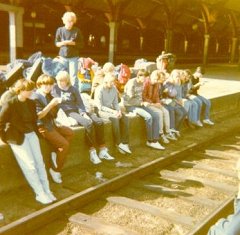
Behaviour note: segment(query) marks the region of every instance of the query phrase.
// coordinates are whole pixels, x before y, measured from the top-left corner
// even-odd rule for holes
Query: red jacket
[[[144,102],[155,103],[161,103],[160,101],[159,94],[160,84],[158,83],[153,85],[153,83],[152,85],[149,78],[147,78],[144,83],[144,87],[142,97]]]

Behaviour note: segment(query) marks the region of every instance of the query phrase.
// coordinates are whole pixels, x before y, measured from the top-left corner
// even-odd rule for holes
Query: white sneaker
[[[205,119],[204,118],[203,123],[209,125],[214,125],[214,123],[209,119]]]
[[[120,147],[119,149],[119,145],[116,145],[116,146],[118,150],[121,154],[126,154],[125,150],[124,152]]]
[[[51,157],[54,167],[57,168],[58,167],[57,164],[57,156],[56,152],[51,152]]]
[[[94,164],[100,164],[102,162],[99,158],[97,154],[95,148],[94,150],[90,150],[90,161]]]
[[[147,141],[146,145],[152,148],[160,150],[164,150],[165,148],[158,142],[149,142]]]
[[[176,141],[178,139],[176,138],[174,133],[171,132],[167,134],[166,137],[167,139]]]
[[[129,148],[128,144],[126,144],[120,143],[118,146],[118,148],[125,152],[126,153],[132,154],[130,153],[132,153],[130,149]]]
[[[176,135],[178,137],[180,137],[181,136],[179,131],[178,131],[174,129],[170,129],[170,131]]]
[[[61,174],[61,173],[55,171],[51,168],[50,167],[49,171],[53,181],[56,183],[61,184],[62,183]]]
[[[102,159],[110,160],[114,160],[114,157],[113,157],[108,153],[107,148],[104,148],[100,150],[99,154],[99,158]]]
[[[199,127],[203,127],[203,125],[201,121],[199,120],[198,119],[197,123]]]
[[[57,199],[50,190],[49,192],[46,192],[47,196],[53,201],[56,201]]]
[[[40,194],[36,196],[36,200],[43,204],[48,204],[52,203],[52,200],[49,198],[47,194],[41,193],[43,194]]]
[[[161,134],[160,139],[161,137],[161,141],[165,144],[171,143],[170,142],[164,134]]]

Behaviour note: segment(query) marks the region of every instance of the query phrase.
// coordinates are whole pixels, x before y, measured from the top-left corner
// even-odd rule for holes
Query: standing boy
[[[83,38],[80,29],[74,26],[77,20],[75,13],[71,12],[65,12],[62,18],[64,26],[58,28],[56,32],[55,42],[56,46],[60,48],[59,51],[59,55],[61,58],[66,68],[68,68],[69,73],[71,78],[71,81],[72,85],[79,89],[78,84],[79,86],[77,74],[78,70],[79,49],[83,47]]]

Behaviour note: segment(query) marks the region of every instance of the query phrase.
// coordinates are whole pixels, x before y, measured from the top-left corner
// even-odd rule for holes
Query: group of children
[[[78,89],[71,84],[70,77],[67,71],[60,71],[55,79],[45,74],[38,77],[36,83],[25,79],[19,79],[14,86],[1,97],[2,107],[0,114],[0,136],[3,141],[9,144],[23,173],[36,195],[36,200],[46,204],[56,200],[50,189],[38,138],[38,134],[50,143],[53,149],[51,156],[51,165],[49,172],[54,182],[62,184],[61,172],[74,134],[72,128],[64,125],[56,125],[55,119],[60,108],[65,113],[67,117],[75,120],[77,125],[83,126],[85,130],[86,142],[89,149],[90,160],[95,164],[99,164],[103,159],[110,160],[115,159],[109,153],[105,143],[104,134],[104,119],[108,119],[112,124],[114,141],[119,151],[124,154],[132,154],[129,144],[129,115],[138,115],[145,120],[146,128],[146,145],[154,149],[161,150],[166,149],[160,142],[167,144],[171,140],[176,140],[180,135],[180,127],[185,120],[191,124],[199,127],[203,126],[201,119],[202,110],[204,116],[203,123],[213,126],[213,122],[209,119],[210,101],[196,93],[201,82],[194,83],[200,76],[200,70],[193,74],[188,70],[174,70],[169,74],[160,70],[156,70],[149,74],[141,68],[135,76],[126,83],[123,93],[119,93],[115,85],[116,79],[113,69],[114,65],[108,62],[108,70],[105,66],[96,73],[97,85],[93,86],[94,95],[80,93]]]

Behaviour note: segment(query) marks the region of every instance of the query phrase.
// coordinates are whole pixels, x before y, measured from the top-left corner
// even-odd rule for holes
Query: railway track
[[[114,192],[107,192],[89,205],[86,206],[71,216],[68,220],[71,222],[70,231],[77,234],[175,234],[206,234],[208,229],[215,220],[231,212],[231,208],[237,188],[237,176],[233,169],[238,158],[239,150],[237,149],[233,150],[234,146],[238,146],[240,142],[232,137],[216,145],[216,149],[220,150],[211,149],[211,146],[195,152],[194,148],[178,156],[178,162],[173,163],[173,158],[169,166],[162,166],[161,163],[151,172],[145,176],[137,179],[132,179],[131,183]],[[227,146],[222,147],[226,142]]]
[[[41,234],[59,234],[59,228],[54,230],[51,226],[57,226],[64,221],[66,228],[60,226],[63,234],[155,234],[201,234],[205,234],[209,227],[219,218],[231,213],[234,196],[237,190],[237,175],[234,169],[238,159],[240,140],[237,135],[238,128],[232,127],[226,131],[202,141],[181,147],[167,155],[163,154],[158,158],[134,168],[129,168],[129,170],[122,174],[92,187],[72,195],[49,206],[45,207],[0,228],[0,234],[36,235]]]

